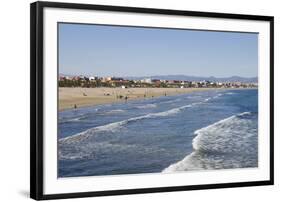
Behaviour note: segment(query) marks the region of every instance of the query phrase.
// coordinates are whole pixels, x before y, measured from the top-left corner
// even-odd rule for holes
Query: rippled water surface
[[[258,167],[258,91],[254,89],[244,90],[216,90],[155,98],[124,103],[110,104],[64,111],[59,113],[58,156],[58,177],[127,174],[163,172],[172,172],[194,170],[213,169]]]

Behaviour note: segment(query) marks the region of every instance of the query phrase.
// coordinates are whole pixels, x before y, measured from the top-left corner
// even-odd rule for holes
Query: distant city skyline
[[[182,75],[206,77],[212,76],[221,78],[234,76],[247,77],[258,77],[258,34],[250,33],[219,32],[171,29],[151,28],[142,28],[118,26],[89,25],[79,24],[63,24],[59,23],[59,73],[69,75],[88,75],[107,76],[130,77],[147,77],[161,75]]]

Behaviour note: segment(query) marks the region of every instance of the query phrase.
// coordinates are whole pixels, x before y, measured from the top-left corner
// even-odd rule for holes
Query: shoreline
[[[149,98],[153,98],[163,96],[169,96],[182,94],[186,94],[194,92],[202,91],[215,90],[237,90],[239,89],[216,88],[182,88],[184,89],[178,88],[124,88],[126,89],[118,88],[108,88],[104,87],[98,88],[76,88],[60,87],[58,90],[58,105],[59,111],[64,111],[70,109],[100,105],[107,104],[120,103],[124,103],[128,101],[135,100],[140,100]]]

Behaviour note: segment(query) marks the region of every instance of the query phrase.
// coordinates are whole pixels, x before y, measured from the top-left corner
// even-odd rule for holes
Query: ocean
[[[240,89],[228,90],[214,90],[190,93],[173,96],[166,96],[113,104],[108,104],[91,107],[86,107],[59,112],[58,129],[58,177],[92,176],[130,174],[169,172],[183,172],[201,170],[245,168],[258,167],[258,89]]]

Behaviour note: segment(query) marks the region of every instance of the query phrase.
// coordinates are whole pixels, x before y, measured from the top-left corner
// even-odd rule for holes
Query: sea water
[[[236,89],[234,90],[211,90],[173,96],[166,96],[135,101],[81,108],[59,112],[58,129],[58,177],[65,177],[147,173],[192,171],[208,169],[222,169],[249,168],[258,166],[258,89]]]

